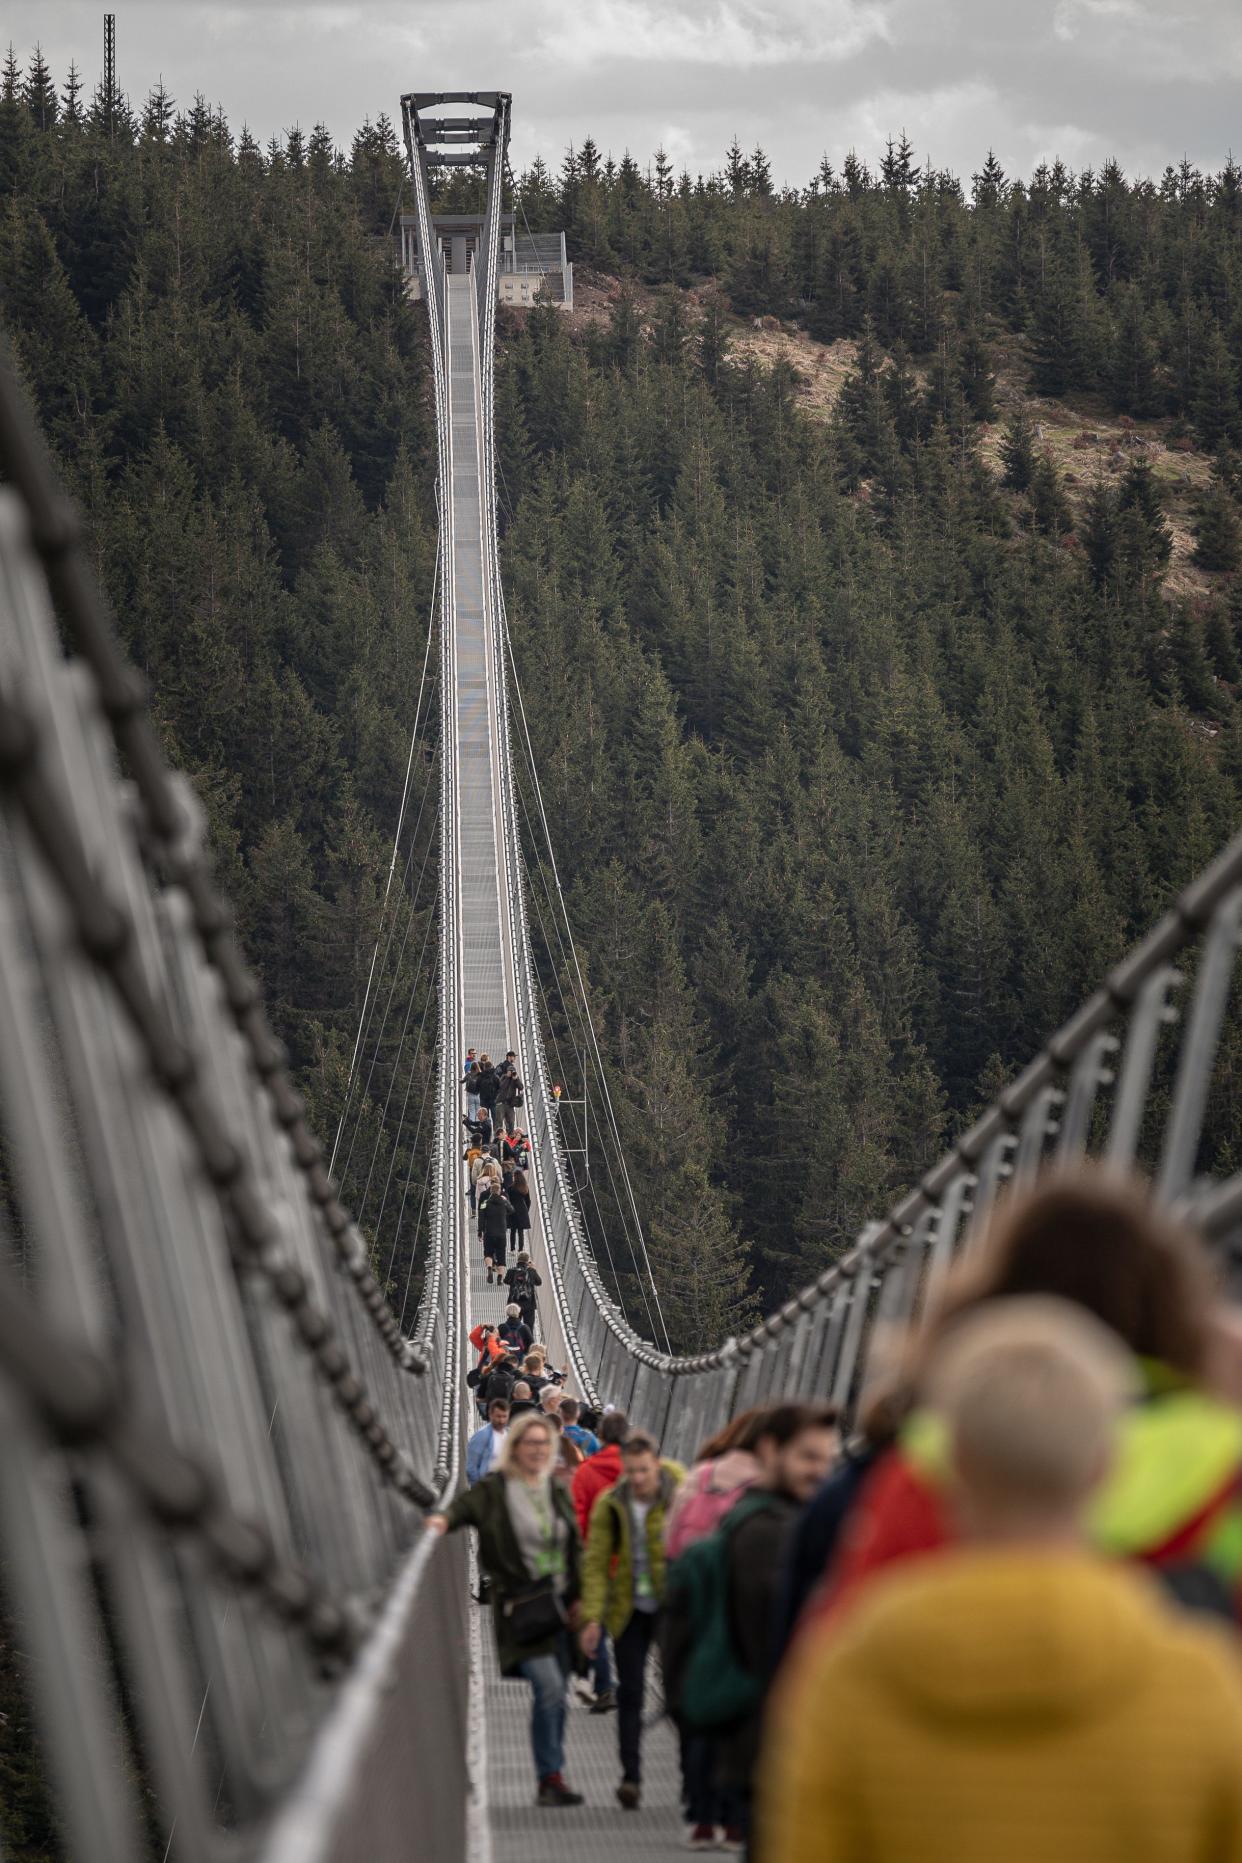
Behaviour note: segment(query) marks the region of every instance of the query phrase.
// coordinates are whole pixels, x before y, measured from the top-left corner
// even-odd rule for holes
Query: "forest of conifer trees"
[[[517,177],[518,210],[534,229],[566,229],[579,272],[622,279],[608,316],[571,317],[550,306],[501,315],[497,400],[508,603],[541,778],[670,1329],[681,1346],[706,1345],[822,1265],[1015,1070],[1236,824],[1242,780],[1242,597],[1236,589],[1242,341],[1242,176],[1172,169],[1155,183],[1047,167],[1018,182],[988,157],[967,184],[918,164],[903,137],[872,171],[856,156],[799,189],[777,189],[764,154],[733,148],[708,178],[603,157],[593,143]],[[96,563],[173,755],[205,797],[218,864],[320,1130],[335,1132],[375,936],[392,928],[390,988],[401,1015],[369,1061],[340,1172],[399,1300],[414,1287],[434,1000],[435,744],[419,745],[392,926],[380,907],[426,647],[435,553],[434,448],[422,312],[403,292],[393,237],[404,167],[389,119],[366,123],[343,154],[321,128],[261,147],[199,99],[184,109],[159,89],[137,109],[11,54],[0,78],[0,312],[66,479],[87,511]],[[984,458],[1000,342],[1018,343],[1033,391],[1165,425],[1212,462],[1198,521],[1198,592],[1170,598],[1164,490],[1141,455],[1072,499],[1024,412],[1009,412],[998,469]],[[829,420],[812,418],[788,366],[761,367],[740,340],[755,315],[793,320],[814,340],[855,342],[850,373]],[[442,205],[469,202],[475,179],[459,172]]]

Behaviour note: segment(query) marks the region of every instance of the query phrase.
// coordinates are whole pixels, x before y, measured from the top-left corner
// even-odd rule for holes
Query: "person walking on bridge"
[[[507,1063],[506,1068],[500,1075],[495,1104],[496,1136],[501,1137],[502,1132],[512,1135],[516,1132],[516,1111],[524,1105],[524,1086],[514,1066]]]
[[[599,1431],[601,1446],[597,1453],[589,1457],[574,1478],[573,1497],[580,1529],[584,1540],[588,1531],[591,1512],[600,1494],[615,1484],[622,1472],[621,1446],[631,1430],[626,1414],[618,1410],[605,1412]]]
[[[715,1785],[727,1817],[723,1848],[739,1853],[749,1844],[752,1779],[758,1753],[764,1701],[770,1679],[775,1606],[788,1542],[801,1511],[827,1474],[839,1447],[836,1409],[826,1404],[785,1402],[761,1412],[749,1443],[760,1468],[756,1479],[729,1509],[713,1534],[681,1551],[672,1571],[662,1654],[667,1698],[690,1734],[708,1734]],[[704,1781],[698,1780],[690,1796],[697,1798]]]
[[[486,1112],[490,1123],[495,1124],[493,1111],[499,1086],[499,1077],[486,1052],[479,1059],[477,1078],[478,1097],[481,1110]]]
[[[1231,1633],[1175,1605],[1151,1573],[1106,1562],[1088,1548],[1086,1517],[1143,1386],[1139,1369],[1117,1337],[1081,1306],[1044,1295],[981,1304],[943,1335],[927,1372],[926,1397],[947,1438],[946,1503],[956,1526],[956,1542],[934,1556],[893,1565],[861,1594],[844,1622],[808,1628],[776,1689],[760,1768],[758,1829],[764,1863],[1204,1863],[1242,1860],[1242,1679]]]
[[[502,1280],[509,1290],[510,1300],[518,1305],[522,1320],[533,1332],[535,1317],[536,1291],[542,1284],[541,1277],[531,1264],[529,1253],[523,1250],[517,1256],[515,1265],[507,1270]]]
[[[537,1779],[536,1804],[543,1809],[581,1805],[582,1795],[571,1790],[563,1778],[567,1680],[572,1662],[570,1632],[579,1619],[580,1541],[571,1501],[551,1472],[555,1446],[553,1430],[543,1417],[533,1412],[512,1421],[505,1438],[498,1467],[456,1498],[446,1512],[428,1516],[428,1530],[439,1535],[469,1526],[477,1530],[480,1565],[488,1581],[499,1666],[503,1676],[525,1678],[532,1690],[531,1741]]]
[[[531,1330],[522,1319],[519,1307],[513,1301],[506,1306],[506,1318],[499,1327],[498,1335],[508,1351],[524,1357],[534,1342]]]
[[[665,1519],[684,1472],[676,1463],[661,1462],[655,1440],[643,1432],[632,1432],[622,1445],[622,1478],[600,1493],[592,1507],[583,1567],[581,1647],[588,1660],[595,1660],[604,1631],[612,1638],[618,1679],[617,1698],[621,1777],[616,1796],[623,1809],[637,1809],[641,1800],[641,1732],[647,1661],[654,1641],[656,1618],[664,1596],[665,1564],[663,1542]]]
[[[479,1091],[479,1067],[473,1050],[469,1050],[467,1056],[463,1078],[463,1085],[465,1090],[467,1109],[466,1118],[471,1122],[477,1122],[480,1104]]]
[[[503,1448],[503,1444],[509,1421],[509,1404],[504,1398],[496,1398],[488,1406],[488,1419],[482,1428],[472,1434],[467,1443],[466,1476],[469,1485],[473,1486],[496,1465]]]
[[[528,1180],[523,1170],[515,1169],[507,1193],[510,1206],[508,1221],[508,1235],[509,1245],[516,1253],[522,1249],[524,1236],[529,1232],[531,1225],[531,1197]]]
[[[582,1450],[584,1458],[597,1454],[601,1447],[599,1439],[594,1432],[580,1422],[581,1408],[577,1399],[565,1396],[560,1399],[560,1408],[566,1436]]]
[[[508,1227],[512,1208],[496,1178],[489,1178],[486,1197],[481,1192],[478,1216],[478,1224],[489,1285],[499,1276],[506,1264]]]

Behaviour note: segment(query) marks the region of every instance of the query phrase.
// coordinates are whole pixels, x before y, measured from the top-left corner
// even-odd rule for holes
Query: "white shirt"
[[[631,1493],[628,1498],[631,1529],[631,1555],[635,1610],[644,1613],[654,1613],[659,1607],[654,1593],[647,1541],[647,1522],[654,1500],[640,1500]]]

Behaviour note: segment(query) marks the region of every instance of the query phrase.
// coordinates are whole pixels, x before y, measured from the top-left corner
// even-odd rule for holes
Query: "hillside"
[[[1006,426],[1020,410],[1033,422],[1036,450],[1056,468],[1075,517],[1083,514],[1091,487],[1101,478],[1115,477],[1137,458],[1152,467],[1173,549],[1162,584],[1166,595],[1212,599],[1222,589],[1216,575],[1195,561],[1200,506],[1213,481],[1213,458],[1183,422],[1166,416],[1139,418],[1114,410],[1103,396],[1042,397],[1032,388],[1033,344],[1027,336],[1001,329],[990,351],[996,418],[979,424],[979,454],[1001,479]],[[826,343],[810,334],[799,321],[768,316],[731,316],[728,323],[732,353],[737,360],[752,359],[765,370],[781,363],[793,371],[797,401],[810,418],[830,422],[842,390],[857,362],[859,342],[846,336]],[[630,279],[588,271],[577,287],[570,323],[583,330],[607,323],[623,293],[631,295],[649,331],[658,315],[659,293]],[[683,288],[688,321],[699,317],[710,286]],[[926,391],[929,370],[914,367],[915,380]]]

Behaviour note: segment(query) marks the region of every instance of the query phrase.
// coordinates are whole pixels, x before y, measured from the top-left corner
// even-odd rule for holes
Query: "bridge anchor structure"
[[[514,768],[521,713],[500,570],[494,435],[495,314],[504,264],[507,93],[411,94],[402,100],[436,402],[440,514],[441,808],[439,1027],[430,1238],[418,1311],[407,1329],[370,1271],[367,1240],[340,1200],[214,886],[194,790],[168,766],[93,582],[78,523],[57,487],[10,368],[0,366],[0,1399],[4,1608],[27,1661],[47,1775],[72,1857],[117,1863],[151,1855],[188,1863],[370,1863],[550,1853],[548,1833],[521,1804],[521,1706],[490,1673],[460,1541],[434,1542],[422,1520],[457,1488],[472,1407],[464,1379],[466,1327],[501,1310],[473,1242],[461,1159],[459,1073],[465,1046],[517,1052],[533,1153],[532,1249],[544,1282],[540,1327],[579,1393],[619,1405],[682,1460],[731,1414],[786,1394],[827,1396],[853,1411],[885,1328],[919,1321],[1004,1187],[1090,1151],[1149,1170],[1163,1199],[1198,1223],[1233,1278],[1242,1234],[1242,1175],[1213,1171],[1212,1118],[1227,1103],[1242,905],[1242,836],[1224,850],[952,1150],[812,1282],[746,1335],[682,1357],[633,1330],[594,1258],[576,1198],[544,1045]],[[670,1745],[654,1736],[664,1798],[647,1827],[610,1810],[605,1745],[579,1748],[592,1803],[556,1842],[660,1850],[675,1827]],[[432,177],[462,162],[484,177],[474,236],[437,228]]]

